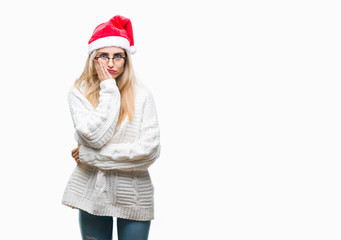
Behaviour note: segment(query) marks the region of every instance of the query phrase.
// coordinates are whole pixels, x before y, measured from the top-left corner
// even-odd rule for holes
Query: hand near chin
[[[109,72],[108,71],[104,63],[99,59],[100,60],[94,60],[95,66],[96,72],[97,70],[98,77],[100,81],[101,82],[108,79],[113,79],[113,78]]]

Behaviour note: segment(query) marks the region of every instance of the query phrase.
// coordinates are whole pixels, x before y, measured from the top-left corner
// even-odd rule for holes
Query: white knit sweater
[[[117,124],[120,107],[120,94],[114,79],[108,79],[100,83],[100,96],[98,105],[95,109],[79,90],[73,87],[68,94],[68,100],[71,114],[76,131],[75,135],[76,141],[80,143],[80,162],[74,170],[68,182],[63,196],[62,203],[70,207],[84,210],[95,215],[110,216],[134,220],[154,220],[154,202],[153,197],[154,189],[147,169],[160,155],[160,136],[157,115],[153,97],[149,90],[135,84],[135,113],[131,123],[127,116],[119,126]],[[81,86],[81,92],[84,88],[84,81]]]

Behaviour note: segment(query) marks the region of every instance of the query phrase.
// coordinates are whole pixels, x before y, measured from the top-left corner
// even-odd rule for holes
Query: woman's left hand
[[[78,165],[80,163],[79,156],[79,150],[80,146],[78,146],[78,147],[72,150],[72,156],[75,160],[77,163]]]

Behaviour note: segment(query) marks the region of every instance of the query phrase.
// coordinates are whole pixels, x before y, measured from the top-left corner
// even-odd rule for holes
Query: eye
[[[102,54],[101,53],[99,57],[102,58],[107,58],[107,55],[103,53]]]
[[[124,58],[122,55],[118,54],[114,56],[115,59],[119,59]]]

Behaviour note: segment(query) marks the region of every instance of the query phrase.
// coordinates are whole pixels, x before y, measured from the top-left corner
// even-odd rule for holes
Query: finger
[[[95,60],[94,63],[95,61],[95,68],[99,79],[102,79],[102,73],[99,60]]]
[[[71,153],[73,154],[77,151],[78,151],[79,148],[76,148],[72,150]]]
[[[74,158],[77,156],[79,156],[79,151],[75,152],[72,156]]]
[[[79,151],[79,147],[76,148],[72,150],[72,154],[78,151]]]
[[[107,69],[106,69],[105,65],[101,60],[100,65],[100,69],[102,77],[105,78],[106,76]]]
[[[74,156],[75,152],[76,151],[72,151],[71,154],[72,158]]]
[[[109,73],[105,64],[103,63],[105,62],[101,62],[100,67],[101,65],[101,70],[103,77],[103,79],[107,79],[112,78],[111,74]]]
[[[105,65],[105,64],[104,60],[100,59],[98,59],[98,61],[100,65],[101,66]]]
[[[79,152],[78,151],[72,154],[72,156],[73,158],[78,155],[79,155]]]

